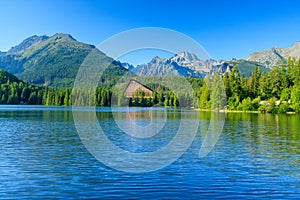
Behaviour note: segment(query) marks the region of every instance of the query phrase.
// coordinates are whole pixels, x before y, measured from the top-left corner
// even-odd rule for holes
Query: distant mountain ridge
[[[108,75],[113,76],[120,76],[126,72],[131,71],[140,76],[173,76],[196,77],[203,77],[207,74],[217,71],[223,73],[231,71],[232,67],[236,66],[241,73],[246,77],[250,76],[255,67],[259,66],[262,71],[268,71],[284,58],[293,57],[300,60],[300,41],[288,48],[275,47],[271,49],[254,53],[245,59],[219,60],[209,59],[205,60],[199,59],[196,55],[191,52],[184,51],[169,58],[160,58],[156,56],[149,62],[135,67],[129,63],[121,63],[109,57],[99,50],[93,45],[83,43],[78,41],[68,34],[58,33],[52,36],[39,36],[35,35],[26,39],[6,52],[0,52],[0,68],[13,74],[21,80],[29,83],[55,86],[62,87],[71,87],[77,74],[79,68],[84,60],[91,51],[96,51],[100,59],[105,63],[111,63],[111,67],[108,71]]]
[[[293,57],[296,59],[300,59],[300,42],[298,42],[287,48],[274,47],[270,49],[257,52],[255,52],[247,57],[246,60],[249,61],[254,61],[259,63],[267,67],[267,68],[271,68],[275,66],[277,64],[275,63],[281,62],[283,58],[286,59],[288,59],[288,57]]]
[[[84,60],[91,51],[96,51],[98,55],[99,59],[103,59],[103,62],[110,62],[115,71],[129,71],[123,68],[119,62],[115,62],[101,51],[97,50],[95,46],[76,41],[70,34],[59,33],[50,37],[46,36],[33,36],[26,39],[18,45],[13,47],[7,52],[3,52],[0,56],[0,68],[1,68],[15,75],[20,79],[26,82],[35,84],[50,85],[64,87],[69,87],[73,84],[79,68]]]
[[[45,36],[40,36],[34,35],[22,41],[20,44],[13,47],[5,54],[16,55],[21,54],[26,50],[31,47],[40,43],[48,39],[50,37],[43,35]]]
[[[261,70],[266,72],[269,70],[259,63],[253,61],[237,60],[229,60],[229,61],[209,59],[205,60],[199,59],[195,54],[191,53],[185,51],[170,58],[164,58],[154,57],[149,63],[140,65],[134,68],[128,68],[139,76],[173,76],[198,77],[203,77],[208,74],[214,71],[221,73],[230,72],[235,65],[241,73],[245,76],[250,76],[252,71],[254,70],[256,66],[261,67]]]
[[[196,77],[202,77],[206,74],[213,70],[215,65],[219,62],[212,59],[206,60],[197,59],[199,58],[194,54],[185,51],[177,55],[177,54],[170,58],[160,58],[157,56],[152,59],[149,63],[140,65],[131,70],[138,75],[143,76],[175,76]]]
[[[221,73],[226,71],[230,71],[233,66],[236,66],[241,73],[246,77],[250,76],[252,72],[256,66],[260,67],[262,72],[267,72],[275,66],[279,61],[279,63],[284,59],[288,59],[288,57],[292,57],[296,59],[300,59],[300,41],[287,48],[274,47],[274,48],[267,50],[256,52],[250,55],[245,59],[235,60],[237,59],[227,60],[219,60],[219,61],[211,59],[206,60],[202,60],[198,59],[196,55],[188,52],[183,52],[171,58],[153,58],[150,62],[146,64],[139,65],[134,69],[130,69],[139,75],[144,76],[160,76],[164,75],[171,76],[176,75],[196,77],[202,77],[206,74],[210,73],[215,70]]]

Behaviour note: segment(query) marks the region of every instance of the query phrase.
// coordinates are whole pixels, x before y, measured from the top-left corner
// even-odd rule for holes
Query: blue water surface
[[[300,117],[296,115],[280,115],[233,113],[228,113],[221,135],[213,151],[203,158],[199,158],[199,150],[203,141],[203,136],[209,125],[211,113],[205,112],[194,114],[199,111],[187,110],[182,111],[190,113],[191,120],[195,120],[194,115],[199,121],[199,128],[194,142],[183,155],[172,164],[161,169],[146,173],[131,173],[119,171],[104,165],[91,155],[81,141],[75,126],[71,107],[59,107],[27,106],[0,106],[0,199],[38,198],[77,198],[130,199],[208,199],[215,198],[232,199],[241,198],[245,199],[266,198],[274,199],[293,198],[300,199],[300,142]],[[180,110],[156,108],[152,111],[167,117],[167,124],[159,134],[152,138],[136,138],[119,130],[115,121],[114,112],[120,112],[119,118],[126,120],[128,116],[122,113],[128,112],[128,108],[105,108],[96,108],[99,123],[106,133],[107,137],[115,144],[128,151],[136,152],[153,151],[165,145],[174,138],[176,130],[179,126],[182,114]],[[149,123],[154,115],[149,115],[149,108],[137,108],[129,111],[137,114],[132,114],[140,125]],[[126,166],[126,158],[120,160]]]

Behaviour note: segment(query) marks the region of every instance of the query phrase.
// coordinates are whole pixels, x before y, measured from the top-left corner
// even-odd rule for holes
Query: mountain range
[[[170,58],[160,58],[157,56],[152,59],[149,63],[140,65],[131,70],[138,75],[143,76],[174,76],[197,77],[201,77],[215,69],[215,67],[218,62],[212,59],[208,60],[202,60],[198,59],[196,55],[192,53],[187,52],[183,52],[177,55],[177,54]]]
[[[33,36],[26,39],[18,45],[13,47],[9,51],[0,53],[0,68],[1,68],[15,75],[20,79],[26,82],[34,84],[51,85],[61,87],[70,87],[73,83],[79,68],[84,60],[90,52],[94,51],[98,54],[98,58],[102,60],[103,63],[111,63],[111,67],[115,69],[119,74],[119,71],[129,71],[122,67],[121,63],[116,62],[97,49],[95,46],[79,42],[70,35],[59,33],[61,34],[56,34],[50,37],[46,36]]]
[[[207,74],[217,71],[220,73],[230,72],[233,66],[236,66],[241,73],[245,76],[250,76],[252,71],[258,66],[262,69],[260,70],[266,72],[270,70],[259,63],[254,61],[240,60],[235,60],[235,59],[227,61],[221,60],[208,59],[204,60],[199,59],[195,54],[187,52],[181,52],[183,53],[177,54],[170,58],[164,58],[154,57],[149,63],[140,65],[134,68],[127,68],[132,71],[136,74],[140,76],[174,76],[197,77],[203,77]]]
[[[77,74],[79,68],[84,60],[92,51],[96,51],[99,55],[100,61],[112,63],[111,64],[107,74],[110,76],[121,76],[129,71],[131,71],[140,76],[173,76],[196,77],[203,77],[207,74],[217,70],[219,73],[229,72],[235,65],[244,76],[250,76],[255,67],[259,66],[262,71],[268,71],[284,58],[291,56],[300,59],[300,41],[288,48],[275,47],[271,49],[253,53],[245,59],[219,60],[210,59],[204,60],[199,59],[196,55],[191,52],[184,51],[169,58],[160,58],[156,56],[149,63],[134,66],[129,63],[123,63],[116,61],[109,57],[99,50],[93,45],[83,43],[78,41],[68,34],[59,33],[52,36],[32,36],[26,39],[6,52],[0,52],[0,69],[3,69],[15,75],[20,79],[26,82],[35,84],[50,85],[60,87],[71,87]]]
[[[248,57],[245,59],[248,61],[252,61],[257,62],[267,67],[267,68],[271,68],[276,65],[277,62],[281,62],[283,58],[286,59],[289,57],[293,57],[296,59],[300,59],[300,42],[298,42],[287,48],[274,47],[268,50],[267,50],[256,52],[252,54]]]

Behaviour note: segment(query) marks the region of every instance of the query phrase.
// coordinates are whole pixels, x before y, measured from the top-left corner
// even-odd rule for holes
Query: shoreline
[[[249,113],[264,114],[274,114],[278,115],[278,113],[263,113],[259,111],[249,111],[233,110],[219,110],[219,111],[208,109],[202,109],[196,108],[193,110],[198,111],[213,112],[229,113]],[[281,113],[279,114],[284,114],[293,115],[297,113],[295,112],[287,112],[285,113]]]

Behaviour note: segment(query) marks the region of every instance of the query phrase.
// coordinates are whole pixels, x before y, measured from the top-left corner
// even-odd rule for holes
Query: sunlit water
[[[199,158],[199,150],[203,140],[203,136],[208,127],[211,113],[202,111],[199,116],[193,111],[184,110],[190,114],[190,120],[199,120],[199,128],[195,140],[188,150],[177,160],[173,164],[153,172],[138,174],[122,172],[108,167],[101,163],[91,155],[82,143],[75,128],[71,107],[0,106],[0,198],[18,199],[23,198],[50,198],[59,197],[63,198],[146,199],[206,199],[215,197],[228,199],[237,198],[249,199],[267,197],[274,199],[291,198],[300,198],[300,117],[296,115],[278,115],[235,113],[228,113],[224,127],[219,139],[212,152],[203,158]],[[156,115],[166,121],[166,125],[157,135],[146,138],[139,138],[125,132],[129,129],[121,130],[117,125],[128,119],[127,110],[123,108],[113,110],[113,115],[110,108],[97,108],[97,116],[100,124],[109,139],[116,145],[127,151],[136,152],[149,152],[167,144],[175,136],[181,117],[181,111],[169,109],[155,109]],[[149,111],[145,109],[136,109],[131,114],[141,126],[146,126],[150,121]],[[125,159],[120,158],[120,162],[127,164]]]

